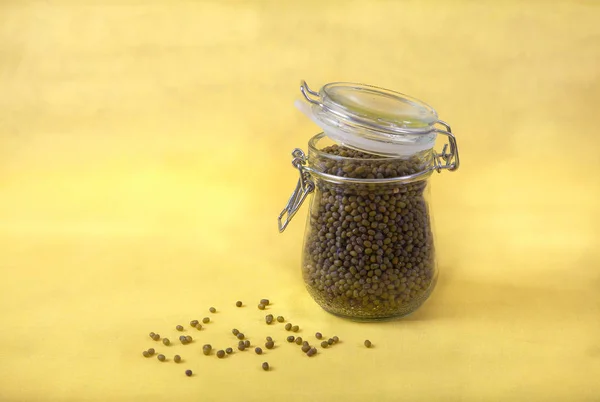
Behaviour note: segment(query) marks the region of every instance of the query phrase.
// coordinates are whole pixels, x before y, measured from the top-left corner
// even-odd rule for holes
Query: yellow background
[[[0,401],[263,401],[267,400],[310,401],[596,401],[600,400],[600,196],[598,114],[600,98],[600,4],[595,1],[247,1],[51,1],[0,1],[0,360]],[[281,236],[275,221],[298,178],[290,163],[292,148],[303,147],[318,129],[294,108],[300,78],[316,89],[330,81],[358,81],[401,91],[431,103],[456,132],[463,164],[457,173],[435,174],[431,184],[441,273],[438,286],[428,303],[406,320],[377,324],[356,324],[327,315],[306,295],[298,264],[307,206]],[[341,343],[309,360],[285,341],[281,323],[267,328],[255,306],[262,296],[273,300],[272,312],[302,326],[301,336],[312,341],[315,330],[342,338]],[[200,345],[207,342],[218,348],[236,344],[228,331],[236,325],[256,343],[271,334],[280,346],[260,357],[248,351],[221,360],[200,356]],[[212,304],[220,311],[192,345],[161,347],[147,337],[149,330],[177,339],[174,325],[207,315]],[[182,365],[143,358],[140,351],[150,347],[185,357]],[[372,350],[360,346],[367,337],[376,345]],[[239,298],[249,306],[240,310],[232,306]],[[267,374],[260,369],[263,360],[274,368]],[[196,372],[191,379],[182,374],[187,367]]]

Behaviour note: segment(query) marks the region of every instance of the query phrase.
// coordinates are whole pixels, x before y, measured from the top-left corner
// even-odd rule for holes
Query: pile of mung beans
[[[361,182],[339,183],[317,179],[303,251],[303,274],[308,290],[321,306],[331,313],[355,318],[374,319],[402,315],[415,309],[430,293],[435,282],[435,253],[428,206],[424,193],[427,184],[425,180],[402,183],[377,184]],[[419,173],[429,164],[431,153],[418,154],[408,159],[384,158],[336,145],[325,147],[312,163],[315,169],[327,174],[348,179],[389,179]]]
[[[298,336],[290,335],[286,338],[288,343],[300,346],[300,351],[310,358],[318,353],[317,347],[312,345],[306,340]],[[230,331],[238,341],[237,348],[240,352],[250,348],[251,344],[250,340],[246,339],[245,335],[236,328]],[[167,357],[164,352],[159,354],[154,348],[150,348],[142,352],[142,357],[149,358],[155,355],[160,362],[164,362],[168,361]],[[161,341],[164,346],[169,348],[173,345],[167,337],[161,338],[160,334],[151,331],[148,336],[155,342]],[[326,340],[321,341],[320,345],[322,349],[326,349],[339,342],[339,336],[334,336]],[[266,325],[285,322],[285,318],[280,315],[275,319],[273,314],[268,314],[265,318]],[[229,355],[234,353],[233,347],[225,347],[227,348],[217,350],[215,354],[218,359],[222,359]],[[298,332],[301,326],[287,322],[284,327],[285,331]],[[273,349],[275,345],[274,337],[266,336],[264,346],[267,349]],[[202,347],[202,353],[206,356],[210,356],[214,350],[211,344],[204,344]],[[182,335],[179,338],[181,345],[187,345],[193,342],[193,338],[189,335],[186,336]],[[270,304],[269,299],[261,299],[258,305],[258,309],[265,310]],[[194,319],[189,322],[189,326],[199,330],[203,328],[199,320]],[[179,354],[175,354],[172,359],[173,363],[180,364],[185,360]],[[261,367],[264,371],[270,371],[270,366],[268,362],[262,362]],[[173,327],[176,331],[181,332],[185,330],[182,324],[178,324]],[[255,354],[260,355],[264,352],[260,346],[256,346],[254,350]],[[317,342],[323,339],[323,335],[317,331],[314,336]],[[193,374],[192,369],[187,369],[183,373],[190,378]],[[368,348],[372,347],[372,343],[368,340],[364,340],[364,345]],[[206,324],[210,323],[210,317],[206,317],[201,320]],[[213,307],[209,307],[209,312],[214,314],[217,310]],[[236,307],[242,307],[243,303],[237,300]]]

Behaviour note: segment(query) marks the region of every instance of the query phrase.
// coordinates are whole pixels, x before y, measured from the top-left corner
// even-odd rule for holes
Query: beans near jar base
[[[339,184],[318,180],[310,213],[303,257],[303,274],[309,292],[325,309],[335,314],[365,319],[401,315],[405,311],[411,310],[426,297],[434,282],[436,273],[433,240],[427,203],[424,197],[426,181],[371,187],[367,184]],[[323,159],[315,162],[326,173],[342,177],[361,178],[388,178],[412,174],[422,169],[423,161],[418,155],[408,160],[377,159],[372,155],[334,145],[321,150],[324,154],[349,158],[352,162]]]

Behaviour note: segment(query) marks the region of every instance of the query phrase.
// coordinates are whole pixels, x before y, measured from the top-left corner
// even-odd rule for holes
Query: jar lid
[[[433,148],[437,133],[434,126],[438,121],[437,113],[431,106],[419,100],[397,92],[364,84],[337,82],[324,85],[319,92],[312,91],[303,80],[300,90],[310,105],[299,101],[295,105],[324,130],[325,134],[339,144],[365,152],[388,156],[405,156]]]

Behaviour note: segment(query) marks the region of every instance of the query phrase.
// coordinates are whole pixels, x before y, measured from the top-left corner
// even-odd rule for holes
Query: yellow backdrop
[[[594,1],[272,1],[92,0],[20,1],[0,1],[0,303],[0,401],[257,401],[274,400],[297,401],[600,401],[600,233],[597,118],[600,101],[600,5]],[[295,184],[298,175],[290,165],[292,148],[305,146],[318,129],[293,107],[301,78],[316,88],[331,81],[359,81],[396,90],[430,102],[455,130],[463,160],[459,172],[436,175],[431,181],[441,275],[435,293],[418,312],[404,320],[379,324],[355,324],[323,313],[305,292],[299,269],[306,205],[283,236],[277,232],[276,218]],[[268,328],[255,304],[262,296],[272,299],[271,312],[301,326],[301,336],[314,342],[314,331],[340,336],[341,343],[309,360],[285,341],[281,323]],[[236,353],[223,360],[200,355],[203,342],[220,348],[236,344],[229,330],[236,326],[257,344],[271,334],[279,347],[264,354]],[[180,346],[174,326],[205,315],[212,304],[220,310],[202,332],[185,331],[196,339],[192,345]],[[165,363],[142,358],[141,351],[152,346],[168,355]],[[177,344],[167,348],[148,339],[150,330],[170,337]],[[177,352],[185,359],[179,366],[170,359]],[[272,364],[271,373],[259,369],[263,360]],[[360,346],[367,337],[375,346],[372,350]],[[234,308],[235,300],[245,301],[247,308]],[[188,367],[196,373],[191,379],[182,374]]]

